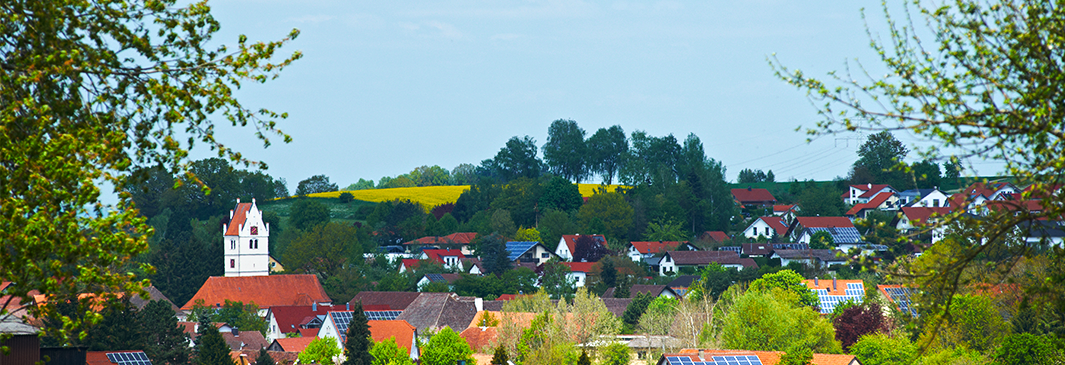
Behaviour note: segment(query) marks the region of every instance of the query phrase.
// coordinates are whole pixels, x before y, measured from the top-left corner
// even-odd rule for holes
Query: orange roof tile
[[[824,228],[833,227],[839,228],[844,227],[854,227],[853,223],[847,217],[798,217],[797,220],[799,225],[805,228],[811,228],[820,227]]]
[[[563,264],[569,267],[572,272],[581,272],[588,273],[592,272],[592,268],[596,262],[563,262]]]
[[[228,224],[225,236],[234,236],[239,235],[240,225],[245,224],[247,212],[252,208],[252,203],[238,203],[234,210],[232,210],[233,215],[232,218]]]
[[[488,352],[488,349],[498,336],[498,332],[496,327],[469,327],[461,332],[460,335],[469,345],[475,352]]]
[[[458,232],[444,237],[453,243],[462,244],[470,244],[476,238],[477,234],[476,232]]]
[[[583,235],[562,235],[562,238],[567,246],[571,254],[575,251],[575,247],[577,239]],[[604,236],[600,234],[594,234],[592,235],[584,235],[587,236],[591,236],[596,239],[604,245],[602,246],[609,248],[609,246]]]
[[[410,354],[415,333],[415,327],[404,320],[369,320],[367,322],[374,342],[380,342],[393,337],[398,346],[407,350],[407,353]]]
[[[456,256],[461,259],[466,257],[462,254],[461,250],[453,249],[429,249],[427,250],[423,250],[423,253],[431,260],[441,264],[445,264],[443,257],[448,256]]]
[[[804,280],[804,284],[812,290],[815,289],[826,289],[829,295],[840,295],[838,296],[846,295],[845,291],[847,288],[847,284],[852,283],[864,284],[863,280],[836,280],[835,290],[833,287],[833,279],[819,279],[817,285],[815,285],[815,280]]]
[[[731,192],[737,202],[743,203],[755,203],[776,202],[775,198],[767,189],[761,188],[736,188],[731,190]]]
[[[710,240],[716,242],[722,242],[731,238],[725,232],[721,231],[705,231],[702,236],[704,240]]]
[[[210,277],[193,297],[180,309],[187,310],[192,309],[195,303],[202,300],[206,306],[220,306],[224,304],[225,300],[238,301],[248,304],[253,303],[262,308],[267,308],[275,306],[308,305],[315,303],[327,303],[331,301],[315,275],[273,275],[269,276],[223,277]]]
[[[677,241],[635,241],[630,243],[640,254],[648,254],[659,253],[674,250],[683,242]]]
[[[291,338],[280,338],[273,340],[286,352],[301,352],[314,340],[318,337],[293,337]]]

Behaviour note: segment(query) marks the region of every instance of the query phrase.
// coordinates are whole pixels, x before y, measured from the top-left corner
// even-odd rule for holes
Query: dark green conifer
[[[353,314],[346,333],[345,352],[347,358],[342,365],[371,365],[373,358],[369,351],[373,344],[370,338],[370,333],[367,319],[360,301],[351,307]]]

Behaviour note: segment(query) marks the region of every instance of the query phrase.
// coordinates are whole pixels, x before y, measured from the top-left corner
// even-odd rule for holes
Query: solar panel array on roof
[[[151,365],[150,361],[144,352],[120,352],[118,353],[105,353],[109,361],[122,365]]]
[[[667,356],[666,358],[668,365],[762,365],[762,363],[758,357],[754,355],[727,355],[723,356],[711,356],[703,361],[696,361],[688,356]]]
[[[348,326],[351,321],[353,316],[353,312],[330,312],[330,314],[333,318],[334,324],[336,326],[337,330],[342,336],[346,334]]]
[[[820,227],[807,228],[813,233],[824,231],[830,233],[835,244],[846,243],[855,243],[862,242],[861,235],[855,227],[830,227],[828,228]]]
[[[538,243],[536,242],[512,242],[506,242],[506,248],[508,252],[508,258],[511,262],[515,260],[535,245]]]
[[[809,249],[809,245],[800,243],[773,243],[772,245],[774,249],[800,250]]]
[[[741,252],[741,246],[723,246],[718,248],[719,251],[733,251],[738,253]]]
[[[832,313],[839,304],[851,301],[857,304],[861,304],[864,296],[864,285],[861,283],[847,283],[847,287],[844,291],[846,295],[829,295],[827,289],[814,289],[814,291],[818,296],[820,303],[820,312],[823,314],[827,314]]]
[[[383,311],[363,311],[368,320],[395,320],[403,312],[398,310],[387,310]]]
[[[901,312],[908,312],[917,317],[917,311],[913,306],[910,298],[913,293],[909,288],[904,288],[895,287],[891,288],[883,288],[888,295],[898,306]]]
[[[426,276],[430,281],[431,282],[437,282],[435,283],[443,282],[447,282],[447,280],[440,274],[427,274]]]

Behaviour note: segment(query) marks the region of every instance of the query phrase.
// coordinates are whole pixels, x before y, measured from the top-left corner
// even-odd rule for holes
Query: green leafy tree
[[[826,231],[818,231],[811,236],[809,245],[811,249],[831,249],[835,247],[834,243],[834,239],[830,233]]]
[[[412,181],[413,181],[419,186],[434,186],[447,185],[450,180],[450,173],[445,169],[437,165],[431,166],[427,166],[423,165],[414,169],[409,175]]]
[[[817,353],[838,353],[842,351],[840,344],[834,337],[834,332],[830,323],[817,312],[802,304],[795,292],[778,288],[767,290],[750,290],[735,299],[723,321],[721,336],[722,345],[726,348],[760,351],[784,351],[793,345],[808,348]]]
[[[1010,331],[1009,324],[1001,315],[995,303],[990,297],[979,295],[961,295],[955,297],[951,303],[950,310],[952,317],[939,332],[938,336],[934,338],[943,347],[964,347],[985,353],[995,350]],[[925,332],[926,339],[932,339],[934,334],[931,330]]]
[[[477,254],[481,257],[486,273],[501,275],[510,270],[512,265],[509,259],[504,238],[496,233],[483,238],[478,246]]]
[[[358,234],[356,229],[349,225],[331,222],[314,226],[291,242],[283,257],[283,261],[287,270],[317,274],[322,274],[327,277],[338,273],[342,265],[353,260],[348,259],[362,258],[362,247],[358,241]]]
[[[785,352],[785,354],[781,356],[779,364],[782,365],[810,365],[813,357],[812,349],[801,346],[790,346]]]
[[[804,284],[804,280],[800,274],[788,269],[764,275],[750,284],[750,289],[756,291],[769,291],[775,288],[784,290],[795,294],[799,304],[807,306],[815,307],[820,305],[817,295]]]
[[[576,363],[578,365],[592,365],[591,360],[589,356],[587,354],[586,350],[582,349],[581,353]]]
[[[477,174],[476,166],[468,163],[464,163],[457,166],[451,170],[450,181],[450,185],[474,185],[477,181]]]
[[[493,232],[506,236],[513,236],[517,229],[509,211],[502,209],[497,209],[492,214],[490,222]]]
[[[629,346],[619,342],[612,342],[600,350],[600,363],[604,365],[629,365],[631,358]]]
[[[543,210],[550,209],[554,209],[568,212],[577,210],[584,202],[578,186],[563,178],[555,176],[542,183],[541,194],[536,208]]]
[[[519,227],[514,235],[514,240],[524,242],[536,242],[541,243],[542,239],[539,232],[536,228],[527,228]]]
[[[603,182],[609,185],[613,183],[615,177],[625,162],[625,158],[629,148],[628,141],[622,127],[616,125],[609,128],[601,128],[586,141],[588,156],[588,168],[593,172],[597,172],[601,175]]]
[[[553,299],[570,299],[576,290],[575,280],[568,278],[567,275],[570,271],[569,267],[559,262],[555,257],[542,265],[541,290],[548,294]]]
[[[667,221],[665,222],[653,222],[649,223],[644,234],[644,239],[650,241],[682,241],[687,235],[684,231],[680,223],[675,223],[672,221]]]
[[[369,327],[361,302],[357,302],[351,307],[352,313],[352,318],[348,325],[348,329],[345,335],[346,339],[344,346],[344,354],[347,358],[341,365],[370,365],[374,359],[370,351],[373,344]]]
[[[257,331],[265,335],[267,328],[266,320],[258,315],[259,307],[253,303],[244,304],[243,302],[226,300],[222,307],[217,308],[206,305],[202,300],[197,300],[189,316],[189,320],[193,321],[206,320],[212,322],[227,323],[243,331]]]
[[[1061,364],[1065,357],[1065,351],[1061,348],[1060,339],[1056,345],[1053,337],[1036,335],[1028,333],[1021,333],[1008,335],[1002,342],[1001,346],[995,351],[993,358],[997,364],[1008,365],[1034,364],[1039,365]]]
[[[537,156],[538,149],[535,140],[528,136],[520,139],[516,136],[511,138],[492,160],[483,160],[481,169],[485,170],[485,174],[495,176],[505,182],[521,177],[538,178],[544,171],[543,163]]]
[[[297,184],[296,195],[303,197],[307,195],[317,193],[338,191],[339,187],[334,183],[330,183],[329,178],[324,175],[316,175],[301,181]]]
[[[842,216],[846,211],[843,201],[840,199],[841,193],[829,184],[820,184],[809,180],[808,182],[802,183],[803,187],[800,194],[798,194],[797,201],[801,208],[800,214],[806,216]]]
[[[918,348],[907,338],[903,336],[892,336],[880,333],[873,333],[861,337],[855,344],[850,347],[850,353],[854,355],[862,364],[875,365],[903,365],[914,364],[918,357]]]
[[[623,327],[623,333],[632,333],[639,324],[640,319],[651,302],[654,298],[650,295],[646,293],[638,293],[628,305],[622,315]]]
[[[541,233],[542,241],[548,249],[554,250],[560,241],[562,235],[580,232],[580,228],[571,214],[566,212],[552,209],[548,209],[543,212],[538,224],[537,228]]]
[[[373,180],[368,180],[360,178],[358,182],[351,184],[343,189],[346,190],[360,190],[373,189],[375,188]]]
[[[331,218],[329,208],[324,204],[312,199],[302,199],[297,201],[292,205],[289,222],[293,228],[301,230],[306,230],[325,223],[329,222]]]
[[[578,217],[584,227],[584,232],[590,233],[595,226],[594,222],[599,222],[605,230],[603,234],[607,236],[609,240],[617,241],[625,239],[633,223],[633,209],[620,193],[614,192],[594,194],[579,210]]]
[[[439,332],[432,336],[421,350],[422,351],[420,359],[425,365],[451,365],[455,364],[459,361],[464,361],[468,364],[474,363],[473,352],[466,341],[453,330],[449,327],[445,327]]]
[[[147,220],[139,216],[126,186],[146,176],[136,173],[139,168],[158,165],[183,174],[188,171],[188,149],[198,141],[228,160],[250,165],[248,160],[216,139],[214,121],[224,120],[235,125],[252,125],[266,146],[275,133],[287,142],[291,138],[277,130],[277,121],[287,115],[244,105],[234,97],[234,90],[247,81],[265,82],[301,55],[297,53],[278,62],[272,60],[281,47],[299,34],[294,30],[283,41],[248,44],[244,35],[228,49],[214,38],[220,27],[206,3],[179,4],[171,0],[152,2],[83,2],[59,4],[39,1],[6,1],[0,16],[0,130],[0,160],[5,162],[0,178],[0,200],[4,201],[0,222],[0,276],[11,283],[5,290],[23,303],[31,303],[31,291],[59,296],[80,293],[141,293],[147,282],[129,272],[150,272],[146,264],[130,260],[147,251],[150,232]],[[83,316],[68,317],[60,326],[43,329],[58,338],[76,337],[84,330]],[[31,317],[42,318],[55,313],[54,304],[47,302],[26,306]],[[100,182],[115,187],[116,195],[101,194]],[[5,319],[20,307],[0,309],[0,319]],[[92,303],[86,303],[77,314],[91,314]],[[184,183],[197,183],[195,176],[188,174]]]
[[[305,364],[334,364],[333,358],[340,355],[341,351],[335,338],[328,337],[326,338],[317,338],[311,341],[303,351],[298,354],[298,362]]]
[[[897,140],[890,131],[882,131],[870,136],[858,149],[859,158],[853,165],[850,182],[854,184],[887,184],[901,190],[913,185],[907,182],[908,175],[903,168],[903,160],[909,151],[903,143]]]
[[[206,316],[202,316],[198,324],[197,337],[195,342],[196,354],[195,365],[233,365],[233,361],[229,354],[230,350],[218,329],[208,320]]]
[[[664,335],[668,334],[673,323],[676,318],[679,301],[675,298],[670,298],[661,296],[653,299],[648,305],[647,309],[640,318],[638,327],[642,333],[647,333],[653,335]]]
[[[406,350],[398,346],[394,337],[391,337],[383,341],[375,343],[369,353],[372,355],[372,365],[412,365],[413,362]]]
[[[276,365],[275,361],[270,355],[265,348],[261,348],[258,355],[255,360],[254,365]]]
[[[924,160],[914,163],[911,168],[917,189],[929,189],[939,187],[941,184],[942,175],[939,164],[929,159],[924,159]]]
[[[586,132],[579,127],[575,121],[559,119],[552,122],[548,130],[548,139],[543,148],[544,159],[551,172],[564,178],[578,183],[590,173],[586,167],[587,149],[584,138]]]

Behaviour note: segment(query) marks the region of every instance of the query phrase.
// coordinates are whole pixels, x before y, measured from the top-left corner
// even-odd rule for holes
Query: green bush
[[[345,204],[352,202],[354,199],[352,194],[348,192],[344,192],[339,195],[339,199],[340,203]]]

